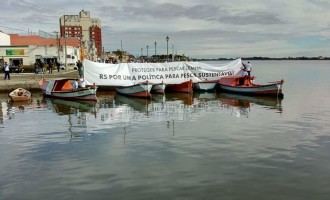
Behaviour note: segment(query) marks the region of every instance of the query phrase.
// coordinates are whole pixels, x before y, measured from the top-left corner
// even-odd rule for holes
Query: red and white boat
[[[156,83],[152,85],[151,93],[153,93],[164,94],[165,92],[166,84],[162,82],[163,83]]]
[[[255,84],[251,81],[256,77],[252,76],[230,76],[226,77],[222,77],[218,82],[220,90],[226,91],[228,92],[242,94],[246,95],[267,96],[271,96],[282,97],[284,96],[282,92],[282,86],[284,82],[283,80],[267,83],[269,84]]]
[[[206,81],[202,81],[200,82],[194,83],[193,88],[195,90],[203,92],[210,92],[214,91],[217,84],[218,80],[204,80]]]
[[[190,81],[188,81],[178,84],[170,84],[166,85],[166,90],[172,92],[176,92],[189,93],[193,93],[193,83],[191,79]]]
[[[50,79],[52,80],[41,79],[39,82],[39,87],[42,89],[44,96],[69,100],[90,100],[97,101],[96,93],[97,87],[94,85],[90,87],[83,88],[73,89],[73,82],[77,79],[67,78],[61,78],[57,79]]]
[[[136,84],[128,86],[118,86],[116,87],[116,91],[121,94],[135,97],[146,98],[150,98],[151,96],[151,89],[153,85],[153,84],[147,81],[145,82],[143,82]]]

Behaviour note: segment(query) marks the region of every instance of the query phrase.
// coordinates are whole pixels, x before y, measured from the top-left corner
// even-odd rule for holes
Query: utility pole
[[[59,62],[60,58],[59,54],[59,50],[60,42],[58,33],[60,33],[58,31],[54,31],[52,32],[56,34],[57,48],[57,62]]]
[[[67,48],[66,33],[66,22],[65,24],[66,20],[66,15],[64,15],[64,38],[65,52],[65,69],[67,72]]]
[[[91,45],[92,55],[91,53],[92,59],[90,60],[94,61],[94,44],[92,39],[91,41]]]

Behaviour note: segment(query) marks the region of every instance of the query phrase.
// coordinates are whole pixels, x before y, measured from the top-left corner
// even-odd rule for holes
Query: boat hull
[[[152,86],[151,93],[153,93],[164,94],[165,92],[166,85],[163,83],[159,83],[157,84],[153,84]]]
[[[242,86],[232,86],[226,85],[219,83],[219,88],[224,91],[234,93],[248,95],[269,96],[273,96],[282,97],[284,96],[282,92],[282,82],[277,82],[277,83],[262,85]]]
[[[120,86],[116,87],[116,91],[121,94],[124,95],[136,97],[145,98],[149,98],[151,97],[151,93],[150,93],[152,86],[152,84],[150,83],[140,83],[138,84],[137,84],[129,86]]]
[[[94,89],[83,89],[81,90],[72,91],[62,92],[51,92],[50,94],[46,94],[46,92],[44,91],[43,90],[44,96],[48,97],[59,98],[67,100],[90,100],[97,101],[96,92],[96,90]]]
[[[72,88],[69,82],[70,81],[72,81],[72,79],[45,80],[44,79],[40,80],[39,85],[42,90],[45,97],[59,98],[67,100],[86,100],[97,101],[96,92],[98,87],[94,86],[85,88],[79,88],[75,90],[73,89]]]
[[[193,82],[191,81],[187,81],[179,84],[171,84],[166,86],[166,91],[173,92],[189,93],[193,93]]]

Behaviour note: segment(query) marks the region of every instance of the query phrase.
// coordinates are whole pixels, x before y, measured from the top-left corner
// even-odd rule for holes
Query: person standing
[[[48,65],[49,67],[49,74],[52,74],[53,68],[53,64],[52,60],[50,60]]]
[[[57,60],[56,63],[56,64],[58,72],[60,72],[60,64]]]
[[[41,71],[41,73],[44,74],[44,67],[45,67],[43,62],[41,60],[39,64]]]
[[[10,80],[10,68],[8,64],[7,63],[6,61],[4,64],[4,71],[5,75],[4,79],[5,81],[8,77],[8,80]]]
[[[250,62],[248,60],[248,63],[246,65],[246,71],[249,77],[250,75],[251,77],[252,66]]]
[[[38,70],[39,66],[39,65],[37,61],[36,61],[34,65],[35,74],[38,74],[39,68]]]
[[[79,77],[82,77],[83,76],[83,72],[82,69],[83,71],[82,67],[83,67],[81,62],[79,59],[76,65],[78,69]]]

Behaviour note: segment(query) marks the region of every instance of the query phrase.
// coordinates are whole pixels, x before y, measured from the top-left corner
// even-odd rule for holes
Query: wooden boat
[[[39,87],[42,89],[44,96],[48,97],[59,98],[67,100],[90,100],[95,101],[97,100],[96,93],[97,87],[94,85],[89,87],[83,88],[73,89],[73,85],[71,84],[77,79],[67,78],[61,78],[57,79],[50,79],[52,80],[41,79],[39,82]]]
[[[153,84],[151,89],[151,93],[155,93],[164,94],[165,92],[166,84],[162,82],[163,83],[157,83]]]
[[[30,92],[27,90],[23,88],[18,88],[9,93],[10,100],[14,102],[22,101],[26,101],[30,100],[31,96],[31,92]]]
[[[149,82],[142,82],[137,84],[128,86],[117,86],[116,89],[117,92],[123,95],[131,96],[136,97],[145,98],[149,98],[151,97],[151,93],[150,92],[153,85]]]
[[[188,81],[178,84],[168,84],[166,87],[166,91],[173,92],[191,93],[193,93],[193,83],[191,79],[190,81]]]
[[[193,89],[198,91],[205,92],[211,92],[215,90],[215,86],[217,85],[218,80],[206,80],[204,81],[198,82],[193,84]]]
[[[271,96],[282,97],[284,96],[282,92],[282,86],[284,82],[283,80],[267,83],[269,84],[255,84],[251,81],[256,77],[252,76],[230,76],[226,77],[222,77],[218,82],[220,90],[224,91],[246,95],[267,96]]]

